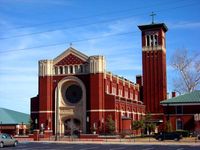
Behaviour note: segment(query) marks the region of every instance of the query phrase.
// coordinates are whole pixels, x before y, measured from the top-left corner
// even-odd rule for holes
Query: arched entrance
[[[57,88],[55,95],[55,99],[57,100],[57,104],[55,100],[55,107],[57,111],[55,114],[55,131],[62,134],[67,135],[74,133],[81,130],[81,132],[86,133],[86,89],[84,83],[78,78],[74,76],[69,76],[65,78],[64,78],[58,83]],[[73,124],[73,128],[71,131],[71,127],[69,124],[71,121]]]
[[[81,127],[81,123],[79,119],[73,118],[68,118],[70,119],[66,119],[64,122],[64,135],[79,135],[80,133]]]

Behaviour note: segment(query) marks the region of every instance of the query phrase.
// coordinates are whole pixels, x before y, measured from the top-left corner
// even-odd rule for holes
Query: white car
[[[18,145],[18,141],[8,134],[2,133],[0,133],[0,148],[3,148],[5,146],[17,146]]]

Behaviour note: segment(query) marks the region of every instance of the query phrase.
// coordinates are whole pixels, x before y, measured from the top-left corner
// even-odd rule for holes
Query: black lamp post
[[[24,133],[23,129],[24,131],[23,125],[23,121],[22,124],[22,128],[21,126],[22,132],[23,135]]]
[[[1,127],[0,134],[2,131],[2,120],[1,123]]]

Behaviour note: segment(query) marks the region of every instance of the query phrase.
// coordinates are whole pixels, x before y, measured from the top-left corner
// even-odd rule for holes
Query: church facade
[[[114,121],[115,119],[115,132],[120,132],[124,130],[130,130],[132,121],[140,119],[145,113],[145,107],[140,99],[139,85],[132,82],[124,78],[114,75],[111,73],[106,71],[106,62],[104,56],[88,56],[69,46],[69,48],[53,60],[43,60],[39,61],[39,92],[38,96],[31,99],[31,117],[37,129],[52,130],[55,132],[53,133],[67,134],[72,127],[75,132],[77,130],[86,133],[91,133],[95,128],[97,132],[107,132],[106,122],[108,116],[111,116]]]
[[[156,124],[162,123],[164,115],[160,101],[166,99],[166,46],[165,35],[167,28],[164,23],[158,24],[151,24],[138,26],[142,34],[142,60],[143,72],[142,76],[136,76],[136,83],[135,83],[106,71],[106,61],[104,56],[87,56],[74,48],[70,47],[53,60],[43,60],[39,61],[39,87],[38,96],[31,98],[31,116],[35,128],[47,130],[53,130],[53,133],[67,134],[70,129],[81,131],[83,133],[90,133],[95,129],[98,133],[103,132],[107,132],[107,119],[110,115],[115,122],[115,132],[119,133],[126,130],[131,130],[132,121],[139,120],[147,113],[151,113]]]

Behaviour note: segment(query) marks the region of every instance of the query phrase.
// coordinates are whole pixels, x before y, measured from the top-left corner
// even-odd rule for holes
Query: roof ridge
[[[22,114],[26,114],[29,115],[29,114],[22,112],[21,112],[14,110],[9,109],[0,107],[0,109],[7,110],[5,111],[10,111]]]
[[[161,104],[174,103],[200,103],[200,90],[196,90],[194,91],[180,95],[176,97],[173,97],[169,99],[164,100],[160,102]]]
[[[0,117],[0,121],[1,119],[3,123],[8,124],[6,123],[13,124],[18,124],[22,122],[27,123],[28,123],[29,117],[30,119],[30,114],[25,114],[27,113],[20,112],[13,110],[12,110],[5,108],[0,108],[0,109],[2,115]]]

